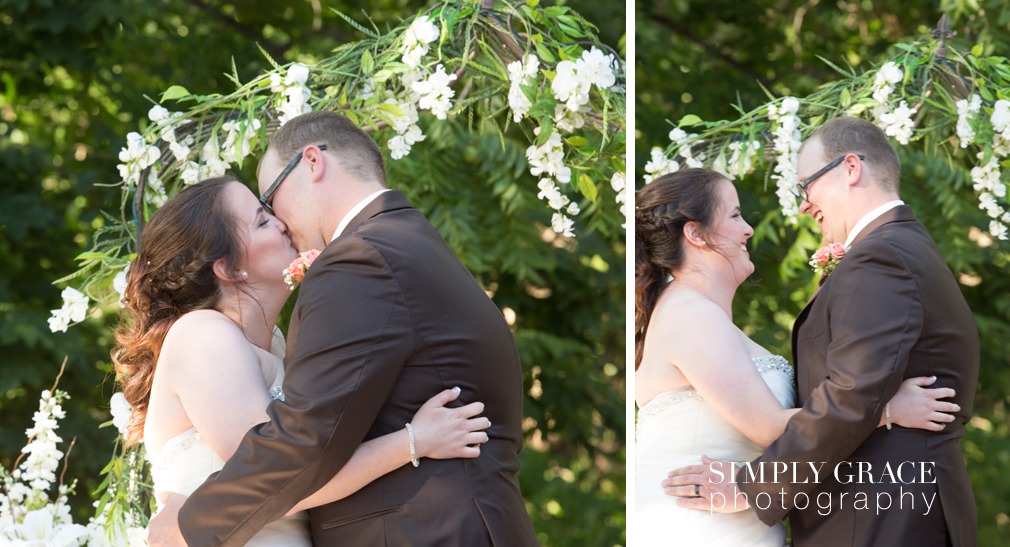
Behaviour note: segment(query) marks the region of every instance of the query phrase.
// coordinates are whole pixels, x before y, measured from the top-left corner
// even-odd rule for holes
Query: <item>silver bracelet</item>
[[[416,458],[415,447],[415,441],[413,429],[410,423],[406,423],[406,428],[408,432],[410,444],[411,462],[415,468],[418,467],[419,463],[418,459]]]
[[[892,429],[892,425],[890,419],[889,403],[888,403],[886,404],[885,405],[885,421],[887,430],[891,430]]]

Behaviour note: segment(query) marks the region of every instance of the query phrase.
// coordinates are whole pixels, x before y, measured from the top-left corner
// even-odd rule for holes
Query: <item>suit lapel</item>
[[[391,190],[382,193],[360,211],[348,224],[343,231],[336,239],[352,231],[357,226],[367,220],[375,216],[385,212],[412,207],[409,201],[401,190]]]

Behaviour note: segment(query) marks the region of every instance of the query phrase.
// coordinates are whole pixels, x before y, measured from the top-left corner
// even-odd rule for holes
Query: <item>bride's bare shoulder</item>
[[[732,323],[721,308],[709,299],[695,291],[683,287],[666,291],[658,300],[650,321],[650,331],[654,328],[663,330],[672,329],[679,332],[691,332],[697,329],[726,328],[732,328]]]
[[[240,328],[224,314],[214,310],[197,310],[185,314],[174,323],[165,337],[159,362],[179,357],[191,363],[193,356],[200,355],[210,356],[247,351],[249,345]]]

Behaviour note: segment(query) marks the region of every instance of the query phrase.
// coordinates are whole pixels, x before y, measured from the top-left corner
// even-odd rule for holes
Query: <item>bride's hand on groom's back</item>
[[[443,391],[430,399],[420,408],[411,421],[415,439],[415,449],[418,458],[423,457],[438,459],[467,458],[477,458],[480,454],[480,445],[488,441],[489,437],[485,431],[491,424],[487,418],[476,416],[484,411],[484,403],[477,402],[454,409],[444,406],[459,397],[459,387]]]
[[[914,428],[935,431],[942,431],[946,424],[955,420],[953,413],[960,411],[959,405],[938,399],[955,397],[955,390],[948,388],[940,388],[930,389],[925,387],[934,384],[936,377],[932,377],[917,377],[904,380],[895,396],[889,401],[890,415],[890,423],[907,428]],[[882,416],[881,425],[885,425],[886,417]]]

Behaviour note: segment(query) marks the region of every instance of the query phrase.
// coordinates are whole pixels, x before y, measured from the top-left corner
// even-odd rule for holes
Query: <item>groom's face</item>
[[[845,227],[845,209],[843,192],[845,188],[844,180],[844,163],[823,174],[807,186],[806,197],[801,203],[800,212],[812,216],[819,224],[826,243],[843,243],[847,235]],[[825,160],[823,147],[818,138],[805,143],[798,159],[798,180],[802,181],[816,173],[836,158]]]
[[[303,228],[297,221],[302,215],[297,214],[299,207],[298,203],[300,179],[302,175],[297,165],[275,189],[271,200],[271,204],[275,217],[286,225],[290,236],[296,248],[306,251],[309,247],[304,247],[302,235]],[[276,180],[286,166],[281,163],[272,149],[269,149],[263,157],[258,168],[257,176],[259,193],[262,196]]]

